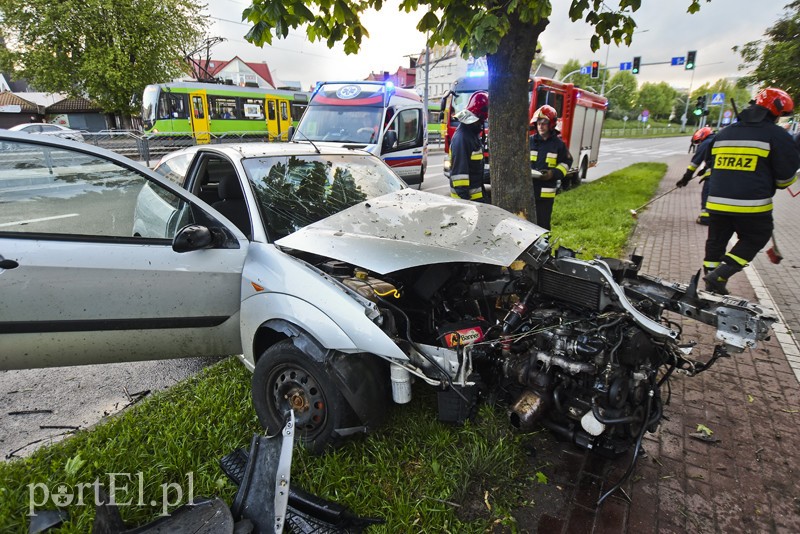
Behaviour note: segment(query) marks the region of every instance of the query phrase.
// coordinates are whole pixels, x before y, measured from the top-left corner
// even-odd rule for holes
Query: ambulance
[[[294,142],[311,142],[316,145],[333,146],[365,150],[380,157],[409,185],[419,185],[423,182],[427,164],[427,113],[419,96],[412,91],[396,87],[390,82],[366,81],[346,82],[320,82],[312,94],[308,106],[291,138]]]

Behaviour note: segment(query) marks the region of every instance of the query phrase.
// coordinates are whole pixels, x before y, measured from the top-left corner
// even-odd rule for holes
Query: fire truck
[[[601,131],[609,101],[604,97],[578,87],[573,84],[538,77],[529,80],[529,119],[540,106],[547,104],[555,108],[559,117],[557,127],[572,157],[572,166],[562,186],[565,189],[579,185],[586,177],[588,168],[597,165]],[[443,118],[445,125],[444,150],[449,155],[449,144],[458,125],[455,115],[464,108],[474,92],[488,89],[488,77],[484,74],[479,76],[474,74],[457,79],[449,93],[442,99]],[[488,184],[488,128],[488,123],[484,135],[484,160],[486,164],[485,180]],[[445,160],[445,174],[449,175],[449,159]]]

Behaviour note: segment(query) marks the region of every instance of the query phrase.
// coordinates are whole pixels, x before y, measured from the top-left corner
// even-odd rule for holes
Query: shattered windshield
[[[286,236],[302,228],[361,202],[402,189],[406,186],[383,162],[371,156],[351,155],[309,155],[280,157],[248,158],[242,162],[257,199],[260,214],[271,240]]]

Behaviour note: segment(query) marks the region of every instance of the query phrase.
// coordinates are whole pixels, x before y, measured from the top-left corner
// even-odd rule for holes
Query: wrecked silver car
[[[0,285],[6,305],[0,312],[0,363],[9,368],[205,355],[239,354],[253,372],[252,397],[261,423],[273,432],[282,427],[287,410],[295,412],[298,436],[316,451],[380,424],[389,404],[410,402],[413,379],[437,388],[441,420],[464,422],[487,393],[508,402],[511,423],[524,429],[538,422],[581,446],[612,455],[635,449],[645,432],[656,428],[663,414],[662,388],[675,370],[696,375],[721,357],[743,350],[768,336],[773,312],[735,297],[720,297],[639,273],[642,258],[580,260],[566,248],[553,251],[545,230],[494,206],[462,201],[409,189],[378,158],[361,151],[299,143],[197,146],[166,157],[155,173],[108,151],[58,140],[36,140],[4,134],[0,139],[21,145],[0,169],[0,178],[17,179],[15,188],[0,196],[5,208],[0,216]],[[717,327],[717,346],[702,364],[691,359],[669,312],[689,317]],[[85,210],[100,193],[105,210]],[[36,283],[36,277],[58,281],[45,286]]]

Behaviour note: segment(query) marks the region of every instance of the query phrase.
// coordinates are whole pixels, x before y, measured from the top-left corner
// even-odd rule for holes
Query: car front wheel
[[[334,430],[343,427],[349,408],[341,393],[329,376],[323,364],[315,361],[295,346],[291,340],[284,340],[268,348],[257,361],[252,380],[252,394],[254,406],[260,422],[269,432],[275,432],[284,426],[285,416],[291,408],[295,414],[296,432],[301,441],[313,452],[320,453],[337,441],[338,435]]]

